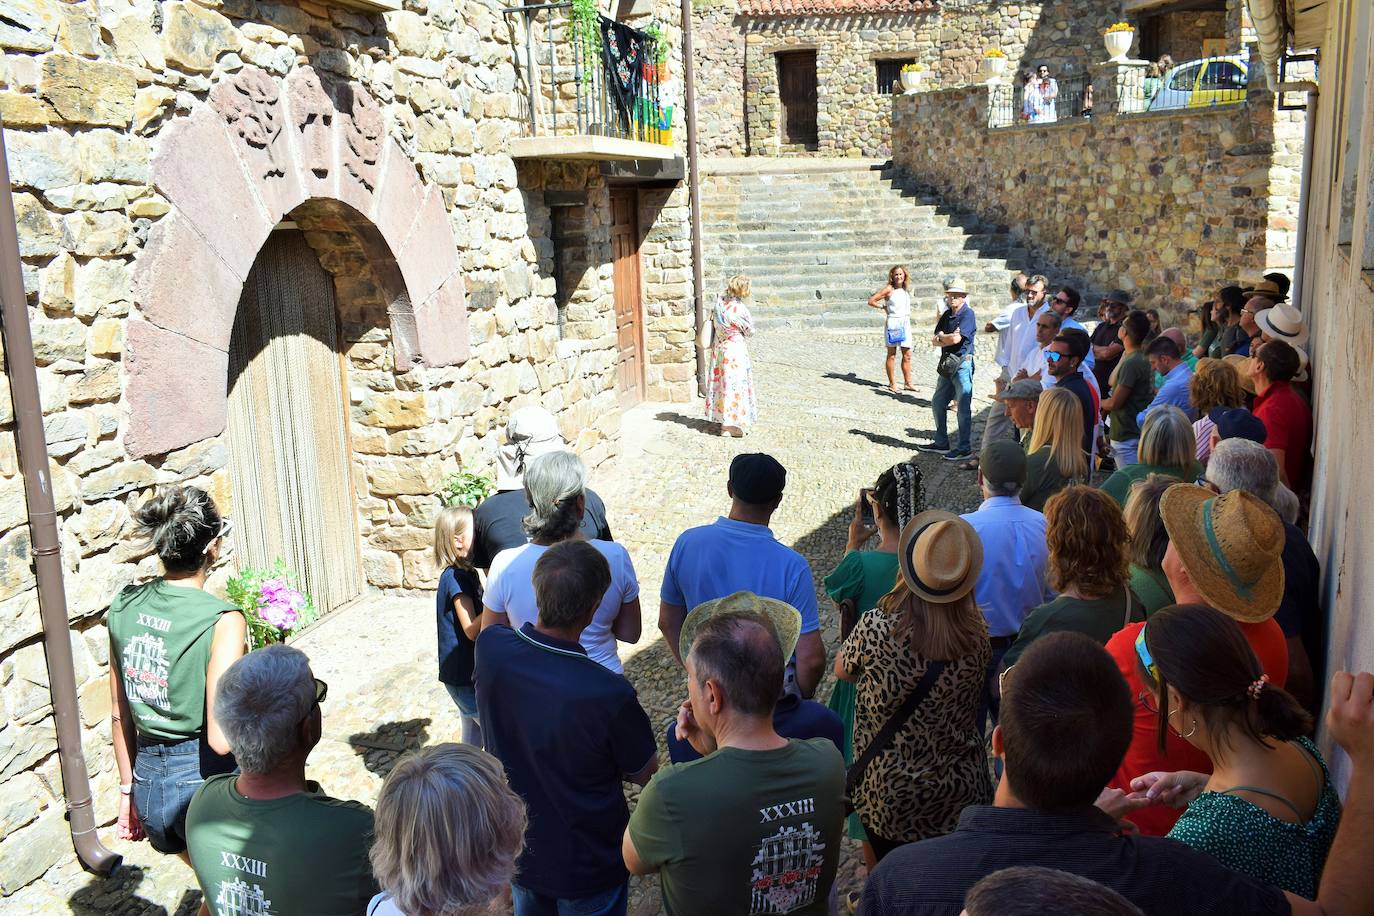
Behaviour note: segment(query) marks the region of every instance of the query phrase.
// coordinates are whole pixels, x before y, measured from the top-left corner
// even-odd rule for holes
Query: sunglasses
[[[1068,299],[1057,296],[1053,300],[1055,303],[1067,305],[1071,304]]]
[[[1005,696],[1005,681],[1008,675],[1016,665],[1015,662],[1000,673],[998,677],[999,692],[999,696]]]
[[[218,533],[205,546],[202,551],[202,555],[206,555],[211,547],[217,542],[226,538],[233,531],[233,522],[229,519],[222,519]]]
[[[318,678],[313,678],[314,684],[314,700],[311,706],[307,711],[302,720],[303,721],[311,715],[316,708],[320,707],[326,698],[328,690],[327,683]]]
[[[1045,349],[1044,354],[1048,362],[1057,364],[1060,360],[1066,358],[1065,355],[1055,351]]]

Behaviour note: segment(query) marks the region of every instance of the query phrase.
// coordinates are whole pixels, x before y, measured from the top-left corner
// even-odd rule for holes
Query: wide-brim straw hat
[[[1253,358],[1238,354],[1229,354],[1223,357],[1223,361],[1232,367],[1238,375],[1241,388],[1253,396],[1256,392],[1254,380],[1250,373],[1253,363]]]
[[[1309,332],[1304,323],[1301,314],[1293,305],[1280,303],[1271,308],[1260,311],[1254,317],[1255,322],[1262,332],[1272,339],[1282,340],[1297,349],[1301,349],[1309,340]]]
[[[686,659],[699,629],[707,620],[725,613],[750,613],[766,617],[771,622],[778,637],[784,663],[793,656],[800,634],[802,621],[800,612],[791,605],[779,600],[760,596],[751,592],[741,591],[725,597],[705,602],[692,609],[684,620],[679,637],[679,649],[682,659]]]
[[[1263,279],[1255,283],[1248,284],[1243,288],[1242,293],[1246,298],[1261,297],[1276,303],[1281,303],[1286,301],[1288,297],[1281,292],[1279,287],[1273,280]]]
[[[964,597],[975,587],[983,562],[983,546],[978,534],[969,523],[958,516],[942,510],[928,510],[915,516],[902,530],[898,544],[898,557],[901,576],[912,593],[931,603],[951,603]]]
[[[1285,585],[1282,553],[1286,538],[1284,525],[1272,508],[1248,491],[1235,490],[1219,495],[1206,488],[1191,484],[1177,484],[1169,488],[1160,500],[1159,511],[1170,539],[1191,580],[1208,604],[1242,623],[1258,623],[1273,617],[1282,599]]]

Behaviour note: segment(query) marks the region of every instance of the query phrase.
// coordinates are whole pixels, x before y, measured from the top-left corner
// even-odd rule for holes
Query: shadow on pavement
[[[720,425],[700,417],[690,416],[670,411],[663,411],[656,414],[655,419],[662,421],[672,422],[695,431],[713,434],[717,433]]]
[[[88,884],[76,890],[69,898],[70,912],[79,916],[168,916],[169,911],[166,907],[138,895],[136,891],[145,878],[145,869],[136,865],[124,865],[119,867],[108,877],[91,876]],[[202,896],[197,890],[185,890],[170,916],[194,916],[199,908]]]
[[[372,773],[384,777],[403,753],[423,747],[427,741],[432,720],[427,717],[382,724],[368,732],[355,734],[346,739],[356,754],[364,758],[364,766]]]

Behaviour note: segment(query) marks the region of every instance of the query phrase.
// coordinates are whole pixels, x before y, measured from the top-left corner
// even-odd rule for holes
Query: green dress
[[[1323,785],[1314,815],[1303,824],[1281,820],[1242,796],[1207,790],[1190,804],[1167,836],[1207,853],[1231,869],[1311,900],[1316,897],[1319,881],[1341,817],[1342,808],[1325,763],[1314,743],[1302,737],[1295,742],[1308,754],[1315,772],[1319,767]]]
[[[833,572],[824,578],[823,584],[829,597],[837,603],[847,599],[853,599],[861,616],[877,606],[879,600],[894,588],[898,575],[898,562],[896,553],[851,550],[847,552]],[[852,744],[856,689],[853,683],[837,679],[827,705],[840,717],[844,727],[844,755],[846,768],[854,762]],[[851,838],[866,841],[867,837],[858,817],[856,813],[848,818],[848,833]]]
[[[1145,479],[1153,473],[1175,478],[1181,482],[1192,483],[1198,480],[1202,475],[1202,468],[1194,461],[1186,468],[1169,467],[1139,463],[1121,467],[1102,483],[1101,489],[1114,499],[1119,505],[1124,508],[1130,493],[1131,486],[1137,481]]]
[[[1159,569],[1151,570],[1132,564],[1130,568],[1130,589],[1141,601],[1147,619],[1161,609],[1175,603],[1174,593],[1167,579]]]

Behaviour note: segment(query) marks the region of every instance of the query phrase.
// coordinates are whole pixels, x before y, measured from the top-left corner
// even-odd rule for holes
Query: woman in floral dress
[[[717,299],[712,316],[714,331],[706,404],[706,420],[720,424],[720,435],[741,437],[755,421],[757,411],[751,364],[745,338],[753,334],[752,318],[744,302],[750,295],[751,283],[748,277],[738,275],[730,279],[725,294]]]

